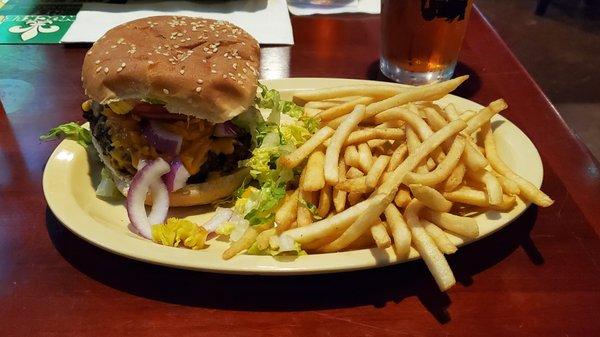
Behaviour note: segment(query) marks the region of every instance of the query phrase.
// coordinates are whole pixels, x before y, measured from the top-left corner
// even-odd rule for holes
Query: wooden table
[[[523,216],[497,234],[458,250],[449,260],[459,283],[447,293],[439,293],[421,261],[373,270],[322,276],[283,277],[231,276],[176,270],[132,261],[101,250],[79,239],[62,226],[48,209],[42,194],[41,179],[44,165],[55,144],[38,142],[37,135],[62,122],[81,119],[79,105],[84,98],[80,83],[80,66],[87,46],[0,46],[0,89],[5,109],[0,114],[0,336],[162,335],[263,336],[363,335],[382,336],[414,335],[499,336],[531,335],[540,336],[600,336],[600,165],[566,125],[541,91],[478,11],[472,17],[457,72],[471,74],[469,84],[457,93],[483,104],[502,96],[512,106],[505,115],[526,132],[538,148],[545,166],[544,190],[557,201],[550,209],[530,208]],[[311,76],[381,79],[378,70],[378,16],[344,15],[329,17],[293,17],[296,45],[292,47],[264,47],[262,73],[265,78]]]

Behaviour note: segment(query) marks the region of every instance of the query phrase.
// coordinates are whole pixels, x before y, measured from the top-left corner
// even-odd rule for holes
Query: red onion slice
[[[144,166],[135,175],[132,180],[127,196],[126,204],[129,220],[142,236],[148,239],[152,239],[151,225],[163,223],[166,219],[169,207],[169,195],[166,186],[161,179],[161,176],[168,172],[170,168],[169,164],[161,158],[159,158],[151,162],[144,162],[139,166]],[[151,192],[153,204],[150,212],[147,216],[144,202],[149,191]]]
[[[225,138],[233,138],[238,136],[240,132],[239,128],[234,124],[230,121],[227,121],[227,122],[216,124],[214,130],[213,135],[214,137]]]
[[[177,158],[171,162],[170,166],[170,170],[167,174],[163,176],[163,180],[165,183],[169,192],[173,192],[178,190],[182,188],[186,185],[187,180],[191,175],[185,167],[179,158]]]
[[[170,155],[174,155],[179,154],[182,144],[183,140],[182,136],[178,135],[167,130],[161,126],[159,122],[151,120],[147,124],[142,127],[142,131],[143,135],[148,142],[158,151],[162,153]]]

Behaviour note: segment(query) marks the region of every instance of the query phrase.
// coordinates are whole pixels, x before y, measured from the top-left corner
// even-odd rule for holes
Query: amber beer
[[[404,83],[419,84],[448,79],[452,76],[456,63],[470,14],[472,0],[382,0],[381,16],[382,24],[382,44],[380,65],[383,73],[393,80]]]

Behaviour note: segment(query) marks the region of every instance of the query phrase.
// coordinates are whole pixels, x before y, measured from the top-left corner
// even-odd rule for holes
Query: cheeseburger
[[[238,162],[249,157],[251,138],[249,132],[235,126],[230,120],[252,107],[256,93],[259,62],[259,45],[253,37],[240,28],[228,22],[188,17],[155,16],[132,21],[111,29],[92,46],[85,56],[82,72],[83,87],[90,100],[84,106],[84,117],[89,121],[95,147],[120,192],[126,195],[135,176],[149,162],[160,160],[169,164],[170,172],[162,177],[168,188],[170,206],[184,206],[206,204],[229,195],[244,181],[247,172],[238,170]]]

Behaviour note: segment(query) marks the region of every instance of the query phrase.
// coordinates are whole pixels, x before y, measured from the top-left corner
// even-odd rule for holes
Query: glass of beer
[[[382,26],[381,35],[382,39],[381,50],[380,69],[385,76],[397,82],[411,84],[422,84],[449,79],[453,75],[472,6],[472,0],[382,0],[381,15]]]

